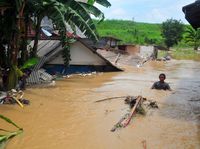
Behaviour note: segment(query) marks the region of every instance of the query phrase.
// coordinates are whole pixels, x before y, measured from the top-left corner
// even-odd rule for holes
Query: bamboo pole
[[[100,100],[94,101],[96,102],[100,102],[114,99],[121,98],[126,98],[128,96],[117,96],[119,97],[115,97],[105,98]]]
[[[121,123],[122,126],[125,127],[129,124],[132,118],[135,113],[136,109],[140,103],[141,99],[142,101],[142,96],[138,96],[136,100],[136,102],[129,115],[128,118],[124,119]]]

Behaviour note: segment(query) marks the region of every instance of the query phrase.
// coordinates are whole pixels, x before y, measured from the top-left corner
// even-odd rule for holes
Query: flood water
[[[144,149],[144,143],[147,149],[200,149],[200,62],[188,61],[177,61],[173,60],[169,62],[153,62],[145,63],[144,67],[138,68],[131,66],[126,66],[125,72],[109,73],[104,73],[88,76],[75,76],[58,81],[56,81],[56,87],[40,88],[30,88],[25,91],[25,98],[30,100],[31,104],[23,109],[16,105],[0,105],[0,113],[10,118],[25,130],[22,134],[12,139],[7,145],[7,149],[112,149]],[[112,133],[110,130],[114,125],[130,108],[124,104],[123,99],[115,99],[107,101],[95,103],[96,100],[112,97],[123,96],[128,95],[135,96],[140,95],[158,102],[159,109],[150,110],[145,117],[137,115],[126,128],[122,128]],[[150,89],[153,82],[158,80],[158,75],[163,72],[167,74],[166,82],[168,82],[173,90],[172,92],[168,91],[159,91]],[[1,122],[0,128],[7,128],[12,129],[12,127]]]

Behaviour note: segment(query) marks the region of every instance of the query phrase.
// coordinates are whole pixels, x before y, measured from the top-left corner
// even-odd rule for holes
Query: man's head
[[[166,80],[166,75],[163,73],[162,72],[159,76],[160,81],[163,82],[164,82],[165,78]]]

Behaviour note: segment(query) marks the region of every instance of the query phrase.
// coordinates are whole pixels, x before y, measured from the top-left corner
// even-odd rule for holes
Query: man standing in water
[[[152,89],[165,90],[170,90],[171,92],[171,89],[168,83],[164,82],[165,78],[166,80],[166,75],[163,73],[162,72],[159,76],[159,79],[160,81],[154,83],[152,87],[150,88]]]

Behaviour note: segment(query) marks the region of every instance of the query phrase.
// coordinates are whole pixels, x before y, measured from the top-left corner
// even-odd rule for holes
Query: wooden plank
[[[128,96],[121,96],[117,97],[105,98],[100,100],[94,101],[96,102],[100,102],[114,99],[121,98],[126,98]]]
[[[118,128],[125,127],[129,124],[132,118],[136,112],[137,107],[139,106],[142,101],[143,97],[142,99],[142,96],[138,96],[136,99],[136,103],[135,104],[131,110],[131,112],[124,115],[119,121],[120,122],[117,122],[111,130],[113,132]]]
[[[139,95],[136,100],[136,102],[130,113],[128,117],[121,122],[121,125],[124,127],[126,127],[130,122],[132,118],[135,113],[136,109],[140,103],[140,102],[142,99],[141,95],[140,97]]]

